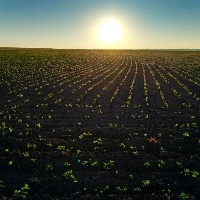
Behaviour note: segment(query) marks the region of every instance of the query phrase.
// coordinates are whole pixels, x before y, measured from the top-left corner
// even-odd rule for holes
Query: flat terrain
[[[33,200],[42,199],[143,199],[189,199],[200,200],[200,51],[176,51],[86,50],[21,49],[0,49],[0,56],[0,199],[29,199]]]

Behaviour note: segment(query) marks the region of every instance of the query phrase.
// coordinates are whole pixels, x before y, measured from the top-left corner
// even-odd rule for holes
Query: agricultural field
[[[48,200],[53,199],[168,199],[200,200],[200,51],[194,51],[102,50],[64,50],[42,49],[0,49],[0,56],[0,198],[5,200],[16,199],[29,199],[33,200],[42,199]]]

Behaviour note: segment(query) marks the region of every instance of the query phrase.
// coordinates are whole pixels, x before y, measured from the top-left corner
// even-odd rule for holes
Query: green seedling
[[[103,162],[104,166],[103,164],[103,168],[107,170],[112,169],[110,168],[114,165],[114,161],[110,160],[110,161],[106,163],[107,162]]]
[[[66,171],[63,175],[64,177],[71,180],[75,183],[78,182],[78,181],[73,174],[73,171],[71,170]]]
[[[180,196],[179,194],[179,199],[184,200],[185,200],[189,199],[189,195],[183,192],[181,192]]]
[[[135,156],[138,156],[139,155],[138,151],[135,151],[131,153]]]
[[[125,148],[127,146],[123,143],[122,142],[119,146],[123,148]]]
[[[126,192],[127,191],[127,187],[116,187],[117,190],[121,192]]]
[[[165,162],[163,160],[159,160],[158,163],[158,167],[161,168],[165,165]]]
[[[9,161],[8,164],[10,166],[14,165],[13,164],[13,161]]]
[[[7,130],[6,122],[2,122],[2,125],[0,126],[0,130],[2,130],[2,135],[5,136],[6,134],[6,128]]]
[[[91,163],[91,167],[92,166],[94,167],[98,165],[98,161],[95,161]]]
[[[150,165],[150,163],[149,162],[145,162],[144,165],[145,167],[149,167]]]
[[[29,154],[30,153],[27,152],[23,153],[23,156],[26,158],[30,157],[29,156]]]
[[[143,187],[147,187],[150,183],[150,181],[148,180],[143,180],[141,186]]]
[[[183,166],[181,162],[176,162],[176,165],[181,168],[183,168]]]
[[[14,190],[14,194],[13,195],[15,199],[23,199],[23,200],[27,199],[28,195],[28,192],[30,189],[28,185],[29,184],[25,184],[22,188],[21,186],[21,189],[17,190]]]
[[[29,159],[35,164],[37,163],[37,159],[33,158]]]
[[[105,186],[103,189],[104,192],[105,190],[105,192],[109,190],[109,186]]]
[[[47,164],[46,170],[49,171],[53,171],[53,165],[51,164]]]
[[[27,148],[31,148],[36,149],[37,144],[36,146],[36,144],[32,144],[28,143],[27,146]]]
[[[0,180],[0,191],[5,187],[4,184],[2,180]]]
[[[190,137],[190,134],[187,132],[186,132],[182,135],[187,138],[188,137]]]
[[[99,138],[98,139],[93,141],[93,143],[97,143],[98,145],[102,144],[102,140],[103,139]]]
[[[65,167],[69,167],[70,165],[70,163],[69,162],[65,162],[64,165]]]
[[[197,178],[199,176],[199,172],[195,171],[191,171],[192,176],[193,178]]]
[[[67,147],[63,146],[59,146],[58,145],[57,150],[63,151],[67,150],[65,148]]]
[[[137,188],[133,188],[134,191],[139,192],[141,191],[141,188],[139,187],[135,187]]]
[[[134,177],[131,173],[129,176],[130,179],[133,179]]]

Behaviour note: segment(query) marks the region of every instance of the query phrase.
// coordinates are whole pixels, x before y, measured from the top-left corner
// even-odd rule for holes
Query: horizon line
[[[43,49],[60,50],[184,50],[182,51],[191,50],[196,50],[200,51],[200,48],[134,48],[136,49],[129,48],[125,49],[127,48],[117,49],[112,49],[96,48],[79,48],[81,49],[77,48],[60,48],[44,47],[0,47],[0,49]]]

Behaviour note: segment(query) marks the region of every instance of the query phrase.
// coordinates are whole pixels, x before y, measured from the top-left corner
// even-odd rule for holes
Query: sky
[[[180,49],[185,48],[196,49],[200,49],[200,0],[0,0],[0,47],[15,47],[38,48],[79,49],[169,49]],[[107,43],[103,42],[99,35],[99,30],[102,24],[109,19],[115,19],[121,30],[121,34],[118,40],[113,43]]]

